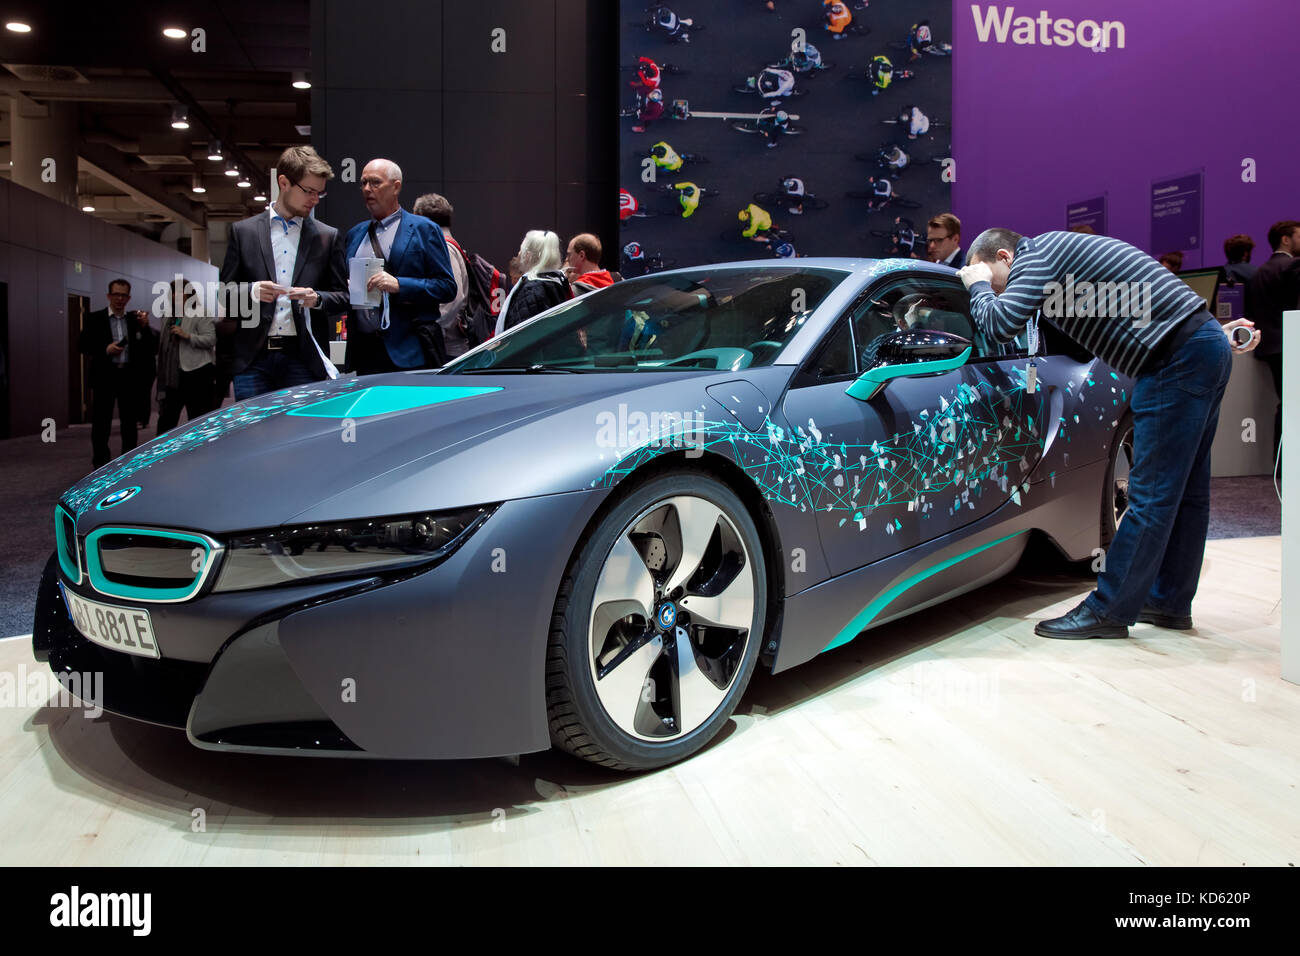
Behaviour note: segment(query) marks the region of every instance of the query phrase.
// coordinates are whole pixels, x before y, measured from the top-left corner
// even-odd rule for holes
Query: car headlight
[[[244,534],[229,539],[220,576],[213,591],[236,591],[330,577],[349,577],[430,565],[450,556],[496,509],[497,504],[450,511],[288,527]]]

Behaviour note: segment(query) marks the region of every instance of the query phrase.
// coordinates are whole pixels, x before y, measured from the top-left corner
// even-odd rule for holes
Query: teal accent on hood
[[[339,396],[291,410],[285,414],[292,416],[331,418],[361,418],[424,407],[502,390],[501,386],[487,387],[447,386],[402,386],[383,385],[367,387],[357,392]]]
[[[879,613],[899,596],[928,578],[986,550],[1027,532],[1022,530],[987,543],[968,551],[949,558],[903,580],[879,595],[851,620],[821,652],[828,651],[849,642],[862,632]]]

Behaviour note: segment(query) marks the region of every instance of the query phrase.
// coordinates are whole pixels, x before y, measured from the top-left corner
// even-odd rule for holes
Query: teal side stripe
[[[851,620],[821,652],[825,652],[848,643],[861,633],[876,616],[899,596],[926,579],[988,549],[1027,532],[1022,530],[982,545],[970,551],[954,556],[900,582],[878,596]]]
[[[410,410],[502,390],[502,387],[438,386],[397,386],[385,385],[371,387],[290,410],[287,415],[294,416],[332,418],[353,418],[370,417],[393,412]]]

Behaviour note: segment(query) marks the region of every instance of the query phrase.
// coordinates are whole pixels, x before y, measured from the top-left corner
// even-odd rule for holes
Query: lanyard
[[[1027,349],[1030,357],[1036,356],[1038,349],[1039,340],[1038,317],[1036,316],[1026,322],[1027,342]]]

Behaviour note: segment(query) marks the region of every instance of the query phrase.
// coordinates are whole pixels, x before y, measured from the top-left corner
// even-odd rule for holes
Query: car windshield
[[[822,301],[849,273],[833,269],[790,266],[711,267],[642,277],[621,282],[556,307],[447,366],[445,374],[518,371],[614,372],[742,369],[772,364],[798,329]]]

